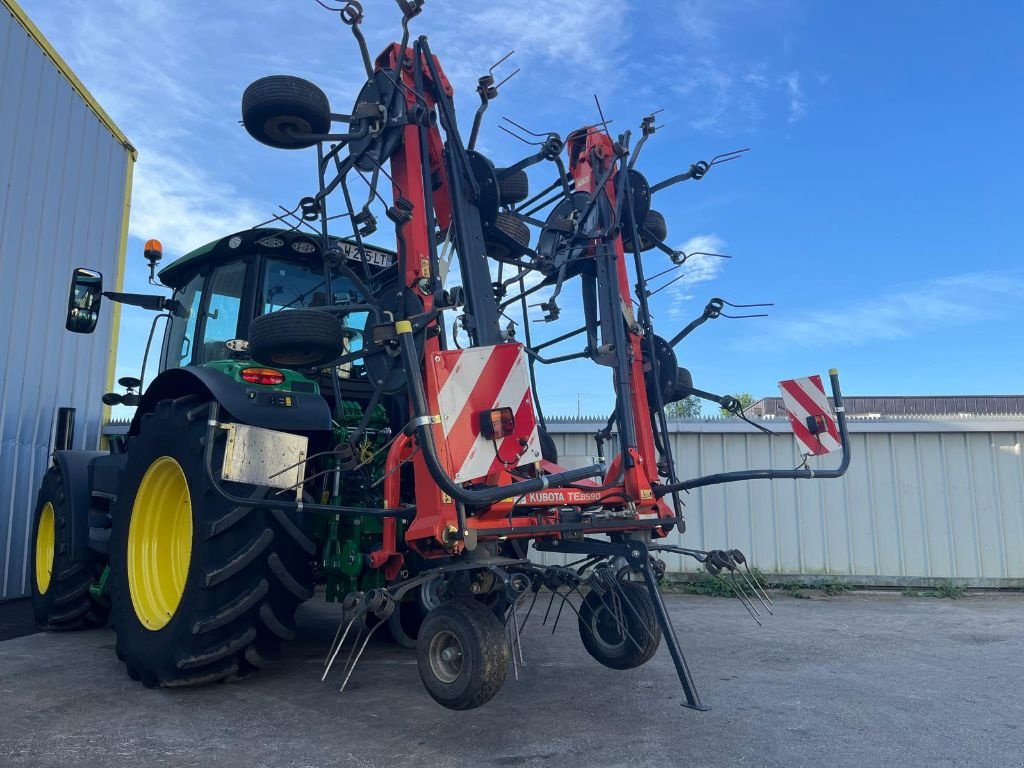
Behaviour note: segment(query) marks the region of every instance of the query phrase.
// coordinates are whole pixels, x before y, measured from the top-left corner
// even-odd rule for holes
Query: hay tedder
[[[658,191],[678,182],[700,179],[739,151],[692,164],[684,173],[652,184],[636,166],[642,147],[656,131],[655,116],[645,118],[635,145],[628,130],[613,138],[604,117],[565,136],[531,133],[509,120],[507,129],[532,146],[527,157],[501,168],[475,148],[486,110],[499,91],[493,69],[478,82],[479,105],[467,141],[457,125],[451,86],[426,37],[410,40],[409,23],[422,12],[423,0],[399,0],[403,37],[372,60],[360,27],[364,12],[356,1],[332,8],[356,38],[367,76],[348,114],[334,113],[320,88],[292,76],[256,80],[244,92],[241,117],[248,133],[270,147],[316,151],[320,188],[272,220],[189,253],[156,273],[160,243],[147,243],[151,282],[172,289],[171,296],[103,292],[100,274],[80,268],[73,277],[66,327],[75,333],[94,330],[102,297],[156,311],[150,335],[163,331],[158,376],[121,379],[128,392],[105,394],[104,403],[136,406],[128,433],[101,452],[58,450],[42,482],[34,523],[33,598],[37,621],[56,630],[113,622],[117,652],[131,676],[149,686],[188,685],[248,676],[295,634],[294,610],[322,584],[327,601],[341,602],[345,614],[325,661],[323,676],[337,672],[344,688],[375,632],[416,650],[419,674],[430,696],[449,709],[469,709],[487,702],[522,664],[521,631],[529,616],[575,615],[586,652],[606,667],[625,670],[645,664],[665,642],[690,707],[704,709],[658,589],[665,551],[690,557],[733,585],[750,611],[772,605],[737,549],[702,551],[664,544],[672,530],[685,530],[682,492],[708,485],[757,479],[838,477],[849,464],[849,448],[837,374],[830,375],[836,420],[817,376],[792,385],[794,431],[843,454],[838,469],[756,469],[689,478],[673,457],[665,407],[695,394],[743,417],[738,401],[695,388],[674,350],[696,327],[737,307],[716,297],[693,322],[672,335],[656,336],[649,306],[651,257],[661,278],[696,256],[668,247],[665,218],[651,206]],[[544,419],[534,369],[573,360],[607,368],[615,405],[587,466],[562,467]],[[567,294],[584,323],[538,340],[544,324],[556,322]],[[563,553],[576,561],[555,567],[530,561],[532,551]],[[371,247],[367,241],[383,222],[394,235],[393,248]],[[535,178],[549,168],[551,183],[531,195],[527,167]]]

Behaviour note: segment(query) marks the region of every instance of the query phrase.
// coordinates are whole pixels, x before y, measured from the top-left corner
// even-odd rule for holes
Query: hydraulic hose
[[[439,461],[431,427],[431,418],[427,402],[411,325],[408,321],[400,321],[395,324],[404,367],[407,374],[415,415],[415,430],[428,471],[438,486],[456,501],[472,506],[485,506],[516,496],[602,475],[604,471],[602,465],[597,465],[534,478],[506,485],[469,490],[453,481]]]

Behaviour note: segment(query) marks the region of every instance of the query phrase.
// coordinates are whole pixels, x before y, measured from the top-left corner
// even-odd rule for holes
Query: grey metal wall
[[[94,336],[72,335],[63,328],[71,270],[80,265],[103,271],[106,287],[114,287],[119,267],[129,154],[10,10],[0,3],[0,291],[3,297],[0,303],[0,599],[26,594],[30,518],[40,480],[47,467],[55,410],[60,404],[78,408],[75,447],[93,448],[98,444],[101,416],[100,397],[107,383],[114,317],[108,304]]]
[[[751,556],[753,563],[769,574],[833,574],[870,584],[909,584],[921,579],[952,579],[975,585],[1024,586],[1024,417],[855,421],[850,424],[853,458],[849,473],[841,480],[757,481],[700,488],[687,496],[687,533],[669,535],[670,543],[701,549],[738,547]],[[685,477],[746,468],[790,468],[799,464],[795,444],[785,421],[764,422],[782,436],[773,437],[757,432],[738,421],[674,422],[672,438],[677,461]],[[570,465],[583,465],[593,449],[592,435],[600,424],[551,424],[560,453]],[[673,555],[666,558],[670,571],[694,571],[694,560]],[[835,465],[828,457],[816,461],[822,468]]]

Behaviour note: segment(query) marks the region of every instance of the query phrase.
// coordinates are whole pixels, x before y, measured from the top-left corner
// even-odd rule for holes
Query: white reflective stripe
[[[438,401],[442,415],[449,417],[442,420],[444,436],[448,436],[469,396],[494,352],[495,347],[465,349],[460,355],[438,395]]]
[[[831,410],[822,392],[808,379],[801,379],[791,380],[797,387],[813,400],[814,404],[820,407],[820,413],[815,415],[826,414],[826,418],[831,414]],[[806,425],[807,418],[813,415],[780,384],[780,389],[786,409],[794,415],[801,423]],[[826,431],[812,437],[817,438],[826,449],[831,452],[840,448],[842,444]],[[801,439],[794,433],[795,438]]]

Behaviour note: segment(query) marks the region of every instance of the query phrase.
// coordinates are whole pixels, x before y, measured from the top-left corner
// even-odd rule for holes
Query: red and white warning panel
[[[810,455],[823,455],[841,448],[841,444],[836,419],[826,396],[821,376],[815,375],[807,377],[780,381],[779,386],[795,438]]]
[[[442,429],[454,480],[461,483],[477,479],[496,472],[539,461],[541,454],[535,411],[530,388],[526,356],[520,343],[436,352],[428,362],[433,370]]]

